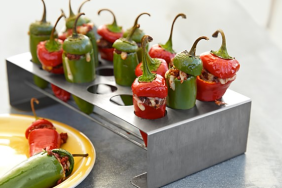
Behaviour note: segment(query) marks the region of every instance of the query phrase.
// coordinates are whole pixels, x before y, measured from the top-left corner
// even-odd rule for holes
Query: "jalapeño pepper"
[[[85,35],[89,38],[92,44],[94,56],[95,66],[98,67],[98,62],[99,64],[98,57],[98,51],[94,29],[94,25],[91,21],[91,20],[86,17],[80,17],[77,22],[77,33]],[[68,37],[72,35],[73,28],[76,17],[76,16],[73,12],[71,6],[71,0],[69,0],[69,9],[70,15],[66,20],[66,31],[58,37],[64,40]],[[85,0],[80,6],[78,10],[78,14],[79,14],[83,5],[90,0]]]
[[[197,77],[197,90],[198,88],[197,97],[198,100],[207,101],[214,101],[220,99],[224,94],[231,83],[235,80],[236,76],[236,72],[239,70],[240,66],[239,62],[234,58],[229,56],[227,52],[225,35],[222,30],[218,30],[211,36],[217,37],[219,32],[222,37],[222,45],[218,51],[213,51],[204,53],[200,55],[200,57],[203,63],[203,70],[201,75]]]
[[[49,39],[52,31],[52,26],[49,21],[48,23],[46,20],[46,9],[45,2],[42,0],[43,6],[44,7],[43,11],[43,15],[41,21],[37,21],[31,24],[29,28],[29,36],[30,34],[29,40],[29,44],[30,50],[32,57],[32,62],[36,64],[40,65],[40,62],[37,56],[37,46],[40,41],[44,41]],[[43,89],[47,87],[48,86],[48,82],[35,75],[33,76],[34,80],[34,83],[39,87]],[[54,34],[57,36],[57,33]]]
[[[186,15],[181,13],[176,16],[172,24],[171,29],[170,35],[168,40],[165,45],[161,44],[156,44],[152,46],[149,52],[149,55],[153,58],[158,58],[165,59],[168,65],[168,67],[170,67],[172,66],[171,59],[175,56],[176,52],[173,50],[172,45],[172,36],[174,24],[177,18],[181,16],[181,17],[186,19]]]
[[[136,116],[146,119],[155,119],[163,117],[165,114],[166,103],[167,91],[167,87],[165,83],[165,79],[160,75],[151,73],[148,66],[147,60],[143,54],[143,75],[136,78],[132,85],[134,111]],[[148,36],[149,35],[144,35],[142,39],[142,48],[145,49],[148,42],[152,41],[152,37]]]
[[[166,84],[169,86],[168,91],[167,102],[167,106],[176,109],[188,109],[192,108],[195,104],[196,100],[197,89],[196,82],[196,76],[200,75],[203,67],[201,59],[195,55],[197,43],[202,39],[208,40],[208,37],[199,37],[194,43],[190,51],[186,51],[186,50],[182,52],[177,54],[173,59],[173,63],[174,67],[170,68],[167,72],[165,78],[166,76]]]
[[[112,24],[103,25],[98,28],[97,31],[97,32],[101,37],[97,42],[99,53],[100,51],[101,58],[109,61],[113,61],[113,53],[114,49],[112,46],[115,41],[123,36],[123,32],[122,27],[118,26],[116,20],[116,18],[114,14],[111,10],[107,9],[102,9],[98,11],[98,14],[99,16],[102,11],[109,11],[113,16],[114,20]]]
[[[136,77],[134,72],[136,67],[138,64],[137,50],[138,48],[137,44],[131,38],[134,33],[139,26],[139,24],[137,24],[131,31],[131,33],[126,37],[128,38],[121,38],[115,41],[113,45],[114,49],[115,48],[113,61],[114,67],[114,74],[116,83],[123,86],[131,86],[133,82]]]
[[[146,34],[141,29],[137,28],[132,37],[132,40],[136,42],[138,46],[137,54],[138,58],[138,61],[141,62],[142,60],[142,52],[141,41],[142,37]],[[142,13],[140,14],[139,14],[135,20],[134,25],[129,29],[124,32],[123,37],[126,38],[129,34],[130,36],[130,34],[132,30],[138,23],[139,18],[143,15],[147,15],[150,16],[150,14],[148,13]],[[147,44],[147,51],[149,46]]]
[[[68,151],[61,149],[55,149],[47,151],[43,151],[27,159],[16,166],[5,174],[0,179],[0,188],[14,188],[18,187],[23,188],[48,188],[53,187],[65,180],[67,176],[68,176],[72,173],[74,165],[74,160],[72,155]]]
[[[94,59],[93,50],[91,42],[87,36],[77,33],[76,28],[76,22],[73,28],[73,34],[64,41],[63,46],[63,64],[65,76],[66,80],[72,83],[84,83],[93,81],[95,78],[95,66]],[[73,95],[73,97],[80,110],[88,114],[93,111],[93,105],[83,100],[78,97]],[[85,13],[80,13],[77,17],[76,21],[82,15]]]

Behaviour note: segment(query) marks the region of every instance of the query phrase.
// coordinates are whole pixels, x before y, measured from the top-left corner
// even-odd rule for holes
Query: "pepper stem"
[[[177,18],[181,16],[182,18],[186,19],[186,15],[182,13],[181,13],[177,15],[173,21],[171,28],[171,30],[169,38],[165,45],[162,45],[162,47],[168,51],[173,52],[174,52],[173,48],[172,47],[172,38],[173,30],[175,22],[177,19]]]
[[[218,33],[220,33],[222,37],[222,44],[219,50],[217,51],[211,51],[211,53],[215,54],[215,55],[220,57],[224,59],[234,59],[233,57],[229,56],[228,52],[227,51],[226,44],[226,40],[225,35],[223,31],[224,30],[218,29],[217,31],[213,33],[212,37],[216,38],[218,35]]]
[[[110,31],[117,33],[121,32],[121,27],[118,26],[116,20],[116,18],[114,14],[111,10],[107,9],[100,9],[98,12],[98,14],[99,16],[102,11],[107,11],[111,13],[114,19],[112,24],[108,24],[107,27]]]
[[[78,15],[81,11],[82,6],[85,4],[85,3],[90,1],[91,0],[86,0],[83,2],[82,3],[79,8],[78,11]]]
[[[72,154],[73,157],[88,157],[88,153],[84,154]]]
[[[156,74],[151,73],[150,69],[149,68],[147,60],[148,60],[147,55],[149,56],[146,50],[147,43],[152,41],[153,39],[152,37],[148,35],[144,35],[141,40],[142,52],[142,65],[143,73],[138,79],[139,82],[151,82],[155,79],[156,75]]]
[[[42,23],[46,23],[47,22],[46,19],[46,6],[44,0],[42,0],[43,6],[44,7],[43,11],[43,15],[41,21]]]
[[[54,40],[54,33],[57,25],[59,21],[62,17],[64,17],[66,16],[62,13],[58,19],[57,20],[54,27],[53,28],[51,33],[50,40],[52,43]]]
[[[199,41],[203,39],[208,40],[209,40],[209,38],[205,36],[202,36],[198,38],[194,43],[189,52],[189,55],[195,56],[196,51],[196,47]]]
[[[34,106],[34,102],[36,102],[36,104],[39,104],[39,102],[36,98],[32,98],[30,102],[32,111],[34,115],[36,121],[38,118],[35,111]]]
[[[76,18],[73,29],[73,36],[76,37],[78,36],[77,32],[76,28],[77,30],[77,22],[80,16],[85,15],[85,13],[79,13]]]
[[[141,27],[140,26],[140,24],[135,24],[137,25],[134,25],[132,29],[130,34],[128,35],[126,39],[129,40],[131,40],[132,37],[137,28]]]
[[[72,10],[71,4],[71,0],[69,0],[69,10],[70,16],[68,17],[72,17],[75,16],[75,15]]]
[[[139,14],[135,20],[133,27],[138,24],[138,21],[141,16],[145,14],[149,16],[150,16],[150,14],[145,12],[140,14]]]

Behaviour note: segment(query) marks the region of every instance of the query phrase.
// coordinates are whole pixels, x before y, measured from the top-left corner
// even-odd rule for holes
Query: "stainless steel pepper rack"
[[[213,102],[205,102],[197,101],[195,107],[189,110],[176,110],[167,108],[166,116],[160,119],[154,120],[147,120],[139,118],[134,114],[134,109],[132,105],[128,106],[119,105],[110,98],[120,95],[132,95],[131,88],[116,85],[113,75],[96,75],[95,81],[84,84],[76,84],[70,83],[65,80],[63,75],[54,75],[42,70],[41,68],[30,61],[32,55],[29,52],[6,58],[9,92],[11,105],[19,109],[30,110],[30,98],[37,97],[40,101],[41,107],[52,104],[57,101],[89,119],[115,133],[143,149],[147,150],[147,172],[133,178],[131,183],[137,187],[159,187],[239,155],[243,154],[246,150],[250,117],[251,105],[251,99],[229,89],[221,100],[227,104],[223,106],[218,106]],[[69,92],[94,105],[94,110],[92,114],[88,115],[77,109],[73,101],[66,103],[56,98],[52,93],[50,88],[45,89],[41,89],[33,84],[33,74]],[[101,66],[98,67],[97,72],[113,72],[113,66],[104,61]],[[140,129],[148,135],[148,147],[144,145],[142,138],[139,133]],[[103,92],[96,92],[99,85]],[[96,88],[94,92],[92,88]]]

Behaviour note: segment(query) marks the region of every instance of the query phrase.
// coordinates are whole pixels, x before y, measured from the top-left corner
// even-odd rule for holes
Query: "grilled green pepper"
[[[168,95],[166,99],[167,105],[168,106],[175,109],[188,109],[192,108],[195,104],[196,100],[197,89],[196,82],[196,76],[200,75],[203,67],[201,59],[195,55],[196,47],[197,43],[202,39],[208,40],[208,38],[204,36],[205,37],[199,37],[194,43],[190,51],[184,51],[177,54],[173,59],[174,67],[170,68],[167,72],[165,76],[166,80],[166,83],[168,87]]]
[[[142,52],[141,41],[142,37],[146,34],[141,29],[137,28],[132,37],[132,40],[136,42],[138,46],[137,54],[139,62],[143,61],[142,60]],[[150,14],[145,12],[146,13],[143,13],[139,14],[135,20],[133,27],[129,29],[124,32],[123,37],[126,38],[131,32],[134,27],[134,26],[138,24],[138,21],[141,16],[146,14],[146,15],[150,16]],[[146,46],[147,51],[148,51],[149,45]]]
[[[16,166],[8,172],[1,177],[0,182],[0,188],[14,188],[18,187],[23,188],[50,188],[63,181],[71,174],[74,166],[74,160],[72,155],[68,151],[61,149],[54,149],[50,151],[43,151],[29,158]],[[59,161],[55,155],[59,156],[62,160],[66,156],[69,164],[67,169],[65,171],[63,165],[67,164],[67,162],[63,164]]]
[[[50,37],[53,27],[50,23],[46,21],[46,7],[44,1],[42,0],[44,9],[43,10],[43,15],[41,21],[37,21],[31,24],[29,28],[29,44],[30,50],[32,57],[32,62],[36,64],[41,65],[39,60],[37,56],[37,45],[42,41],[48,40]],[[34,75],[34,83],[39,87],[43,89],[47,87],[49,83],[39,77]],[[55,37],[57,37],[57,33],[55,31]]]
[[[77,21],[81,15],[84,15],[84,13],[80,13],[77,17],[73,29],[73,34],[64,41],[63,46],[63,62],[64,72],[66,80],[72,83],[85,83],[93,81],[95,78],[95,66],[94,59],[93,50],[91,42],[87,36],[77,33],[76,28]],[[81,111],[88,114],[93,111],[93,105],[75,96],[74,95],[75,101]]]
[[[94,24],[90,22],[92,21],[86,17],[80,17],[77,22],[77,31],[78,33],[86,35],[90,40],[92,44],[93,49],[95,66],[98,67],[98,62],[99,64],[98,57],[98,51],[94,29]],[[66,26],[67,32],[66,30],[67,35],[69,35],[73,32],[69,32],[73,30],[74,23],[76,18],[76,16],[73,12],[71,6],[71,0],[69,0],[69,10],[70,14],[68,18],[66,20]],[[79,14],[83,5],[90,0],[85,0],[80,6],[78,10],[78,14]]]
[[[131,86],[136,77],[135,73],[135,69],[136,67],[139,63],[137,55],[137,51],[138,47],[135,41],[132,40],[132,37],[137,28],[141,27],[138,23],[132,30],[130,34],[125,38],[121,38],[115,41],[113,45],[114,49],[115,47],[114,54],[113,62],[114,66],[114,74],[116,83],[123,86]]]

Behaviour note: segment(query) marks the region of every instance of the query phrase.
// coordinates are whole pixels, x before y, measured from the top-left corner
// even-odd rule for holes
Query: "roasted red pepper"
[[[222,30],[218,30],[211,36],[217,37],[219,32],[222,36],[222,45],[218,51],[204,52],[200,57],[202,61],[203,65],[203,70],[201,75],[197,77],[197,99],[203,101],[214,101],[220,99],[224,94],[231,83],[235,80],[236,76],[236,72],[239,70],[240,66],[239,62],[234,58],[228,55],[226,45],[226,41],[225,36]]]
[[[186,19],[186,15],[181,13],[176,16],[172,24],[170,35],[168,40],[165,45],[161,44],[156,44],[152,46],[149,52],[149,55],[153,58],[159,58],[163,59],[167,62],[168,66],[168,67],[172,67],[172,63],[171,59],[175,56],[176,52],[173,50],[172,45],[172,36],[174,24],[177,18],[181,16],[181,17]]]
[[[70,93],[60,88],[55,85],[51,84],[52,90],[55,96],[61,100],[65,102],[67,102],[70,98],[71,94],[70,96]]]
[[[113,16],[114,20],[112,24],[103,25],[98,28],[97,31],[97,32],[101,37],[97,42],[99,53],[100,51],[101,58],[109,61],[113,61],[113,55],[114,49],[112,46],[115,41],[123,36],[123,32],[122,27],[118,26],[116,20],[114,13],[110,10],[108,9],[102,9],[98,11],[98,14],[99,16],[102,11],[109,11]]]
[[[148,66],[147,60],[143,55],[143,75],[136,78],[132,85],[133,99],[134,108],[135,114],[139,117],[146,119],[155,119],[163,117],[165,115],[166,103],[166,97],[168,92],[167,87],[165,83],[165,79],[160,75],[151,73]],[[152,41],[152,37],[146,35],[142,37],[142,48],[145,49],[148,42]]]
[[[37,153],[41,152],[44,149],[49,150],[57,148],[61,148],[60,147],[61,144],[65,143],[68,137],[67,133],[63,133],[59,134],[56,130],[56,129],[51,122],[45,119],[38,119],[34,110],[33,102],[39,103],[37,99],[33,98],[31,100],[31,105],[36,121],[31,124],[27,129],[25,133],[26,138],[28,139],[29,145],[29,150],[30,156],[32,156]]]

